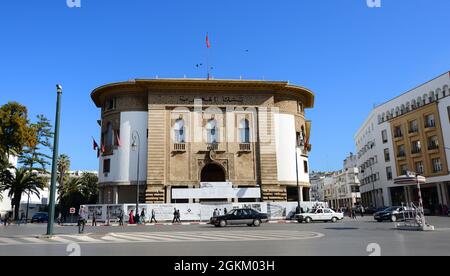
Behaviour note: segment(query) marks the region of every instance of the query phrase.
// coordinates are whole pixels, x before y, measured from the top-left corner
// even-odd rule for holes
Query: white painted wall
[[[296,148],[296,139],[295,120],[294,115],[278,113],[274,114],[275,130],[277,157],[278,181],[296,181],[297,177],[296,168],[296,160],[295,156]],[[297,151],[298,165],[299,181],[309,183],[309,173],[305,173],[304,165],[304,161],[307,161],[309,166],[308,158],[301,155],[300,151]]]
[[[140,138],[140,166],[139,180],[144,182],[147,178],[147,132],[148,112],[121,112],[121,118],[120,133],[121,145],[118,149],[114,150],[114,154],[110,156],[101,157],[99,167],[99,182],[128,182],[137,180],[137,153],[131,149],[132,140],[131,135],[134,130],[138,131]],[[103,172],[103,159],[111,159],[111,164],[110,173],[106,175]]]

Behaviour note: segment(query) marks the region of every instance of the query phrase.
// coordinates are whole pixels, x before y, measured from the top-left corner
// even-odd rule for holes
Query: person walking
[[[224,208],[224,215],[226,215],[228,213],[227,208]]]
[[[350,212],[351,212],[351,216],[353,220],[354,218],[356,220],[357,219],[356,212],[355,208],[352,208]]]
[[[95,226],[96,227],[97,226],[96,217],[96,210],[94,210],[92,214],[92,226],[94,227]]]
[[[58,225],[61,225],[62,223],[62,214],[63,213],[59,212],[57,220]]]
[[[132,211],[129,213],[129,224],[133,225],[134,224],[135,224],[134,210],[130,210]]]
[[[361,217],[364,217],[365,209],[363,205],[361,205],[360,208]]]
[[[177,220],[177,215],[178,213],[176,208],[174,208],[174,214],[173,212],[174,217],[173,218],[172,223],[175,223]]]
[[[156,217],[155,211],[153,208],[151,214],[151,219],[150,223],[153,223],[153,220],[156,224],[157,222],[156,218],[155,215]]]
[[[86,212],[84,208],[85,207],[81,207],[79,211],[78,226],[78,230],[79,234],[80,234],[84,233],[85,225],[87,220],[86,213]]]
[[[119,221],[119,226],[123,226],[124,225],[123,221],[124,217],[124,213],[122,209],[120,209],[118,217]]]
[[[175,212],[177,213],[176,218],[178,223],[181,223],[180,214],[180,210],[179,209]]]
[[[213,213],[213,217],[216,217],[217,215],[217,209],[218,208],[214,209]]]
[[[140,217],[140,222],[141,224],[145,224],[145,218],[146,214],[145,213],[145,209],[142,209]]]

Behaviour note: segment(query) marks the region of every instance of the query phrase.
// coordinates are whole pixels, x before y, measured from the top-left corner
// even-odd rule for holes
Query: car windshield
[[[390,207],[384,210],[385,212],[394,211],[398,209],[398,207]]]

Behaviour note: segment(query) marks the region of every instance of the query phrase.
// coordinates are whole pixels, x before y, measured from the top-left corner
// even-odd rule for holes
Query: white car
[[[300,223],[304,222],[309,223],[313,221],[330,221],[334,223],[344,218],[344,214],[342,213],[338,213],[328,208],[319,208],[321,209],[317,209],[310,211],[312,212],[297,214],[294,218]]]

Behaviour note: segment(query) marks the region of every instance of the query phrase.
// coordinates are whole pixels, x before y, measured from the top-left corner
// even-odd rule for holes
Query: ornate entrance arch
[[[220,164],[214,163],[209,163],[202,168],[201,175],[201,182],[226,182],[226,174],[225,170]]]

